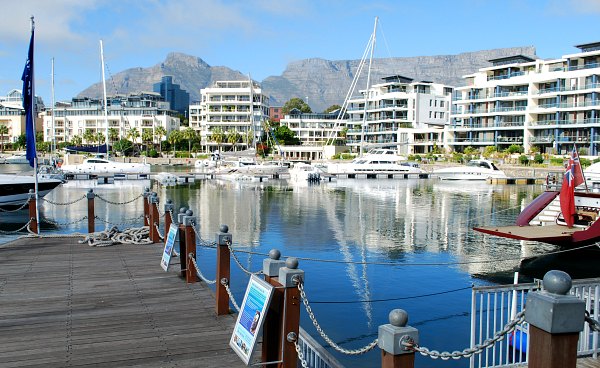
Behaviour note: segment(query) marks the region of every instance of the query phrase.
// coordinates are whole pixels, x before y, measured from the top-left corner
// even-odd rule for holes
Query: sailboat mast
[[[100,41],[101,66],[102,72],[103,97],[104,107],[104,113],[105,133],[106,155],[107,160],[109,158],[108,131],[109,131],[108,126],[107,98],[106,86],[105,77],[105,66],[104,62],[103,43],[101,39]]]
[[[54,85],[55,87],[54,78],[54,57],[50,60],[52,61],[51,66],[51,83],[52,105],[52,117],[51,121],[52,125],[52,145],[51,152],[54,153],[56,149],[56,140],[55,119],[55,94]]]
[[[370,52],[369,65],[367,75],[367,84],[364,96],[364,105],[363,120],[361,128],[361,134],[360,149],[359,156],[362,157],[364,144],[365,127],[367,119],[367,107],[369,90],[370,86],[371,70],[373,57],[376,41],[376,34],[378,19],[378,17],[375,17],[374,27],[372,37],[371,48]]]
[[[250,74],[248,74],[249,84],[250,110],[250,122],[252,131],[253,141],[253,146],[256,154],[256,133],[254,117],[254,110],[253,95],[253,91],[252,80]]]

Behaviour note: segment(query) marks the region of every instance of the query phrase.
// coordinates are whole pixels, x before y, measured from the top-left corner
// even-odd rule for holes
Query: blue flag
[[[36,149],[35,126],[35,104],[34,100],[35,96],[34,85],[34,29],[32,29],[27,61],[22,75],[23,87],[22,93],[23,99],[23,105],[26,115],[26,128],[25,132],[26,138],[26,157],[29,161],[30,165],[34,168],[34,160],[37,156]]]

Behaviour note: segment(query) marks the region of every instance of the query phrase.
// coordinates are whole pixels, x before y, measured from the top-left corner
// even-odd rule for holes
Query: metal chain
[[[160,240],[164,240],[164,236],[165,235],[161,234],[159,227],[157,223],[154,223],[155,228],[159,236]]]
[[[87,195],[83,195],[83,196],[76,199],[70,202],[60,203],[62,202],[54,202],[46,198],[41,198],[41,200],[42,200],[49,203],[53,205],[65,206],[74,204],[82,200],[87,198]]]
[[[585,320],[589,325],[591,330],[596,332],[600,332],[600,322],[597,321],[590,317],[590,313],[587,311],[585,311]]]
[[[122,226],[131,225],[135,223],[144,217],[144,215],[141,215],[136,218],[128,219],[121,223],[115,223],[105,220],[101,218],[96,215],[94,218],[109,225],[116,226]]]
[[[208,280],[201,272],[198,266],[194,257],[191,257],[191,253],[187,256],[190,258],[191,258],[193,265],[196,270],[197,274],[205,283],[210,284],[215,284],[216,282],[216,280]]]
[[[298,282],[298,287],[303,303],[308,314],[311,320],[317,331],[324,340],[332,347],[337,351],[344,354],[349,355],[360,355],[366,353],[375,348],[377,344],[378,340],[376,339],[372,342],[365,346],[361,348],[352,350],[343,348],[338,345],[330,338],[325,333],[319,324],[310,306],[306,296],[302,282]]]
[[[226,278],[222,278],[220,282],[225,288],[231,302],[235,308],[238,313],[240,312],[240,308],[237,303],[233,294],[229,287],[229,282]]]
[[[0,212],[4,212],[8,213],[15,212],[19,211],[23,209],[29,204],[29,200],[26,200],[19,208],[12,210],[7,210],[0,207]]]
[[[17,233],[23,230],[29,226],[33,220],[33,218],[31,218],[27,223],[17,230],[9,231],[0,230],[0,234],[4,235],[8,235]]]
[[[296,341],[293,341],[297,354],[303,368],[308,368],[308,364],[304,357],[304,356],[298,343],[298,340],[294,340]]]
[[[217,244],[216,242],[210,242],[205,240],[201,238],[200,232],[196,229],[196,225],[193,221],[191,225],[191,226],[196,236],[196,240],[197,240],[196,246],[200,247],[215,248],[216,248]]]
[[[259,275],[263,273],[263,271],[261,270],[254,272],[252,272],[245,268],[241,263],[235,254],[234,250],[233,250],[231,242],[228,239],[226,243],[227,245],[231,255],[235,262],[241,270],[245,273],[249,275]]]
[[[175,219],[174,221],[173,210],[170,210],[168,211],[171,221],[172,224],[176,224]]]
[[[72,225],[83,221],[87,219],[88,217],[86,216],[88,215],[84,216],[80,219],[65,223],[59,223],[49,219],[45,218],[41,220],[41,222],[45,222],[58,227]]]
[[[413,341],[407,336],[401,339],[401,344],[407,349],[418,352],[422,355],[435,359],[441,358],[443,360],[448,360],[451,358],[457,360],[463,358],[468,358],[475,354],[479,354],[484,350],[494,345],[498,341],[503,340],[505,336],[515,330],[516,326],[524,321],[525,315],[525,310],[523,310],[517,314],[514,319],[505,325],[503,329],[497,332],[492,338],[486,339],[483,343],[475,345],[471,348],[464,349],[463,351],[445,352],[441,352],[434,350],[430,350],[425,347],[421,347]]]
[[[108,200],[104,198],[98,194],[95,194],[95,197],[107,203],[115,205],[122,205],[130,203],[135,201],[143,196],[143,193],[141,193],[141,194],[134,198],[128,201],[120,202],[113,202]]]

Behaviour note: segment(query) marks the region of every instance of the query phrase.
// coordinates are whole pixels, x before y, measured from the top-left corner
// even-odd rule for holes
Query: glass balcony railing
[[[489,81],[496,80],[501,80],[510,78],[524,75],[525,73],[521,71],[516,71],[514,72],[513,72],[501,75],[491,75],[487,77],[488,82]]]
[[[598,68],[600,67],[600,63],[589,63],[587,64],[574,66],[570,66],[568,69],[568,71],[573,71],[587,69]]]

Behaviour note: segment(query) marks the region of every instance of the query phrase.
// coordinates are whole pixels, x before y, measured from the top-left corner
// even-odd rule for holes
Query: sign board
[[[172,253],[175,240],[177,235],[178,227],[171,224],[167,236],[165,243],[165,246],[161,261],[161,266],[166,272],[168,269]]]
[[[246,291],[229,344],[232,348],[240,357],[245,364],[248,365],[253,352],[269,306],[273,292],[273,286],[269,284],[255,275],[251,275]]]

